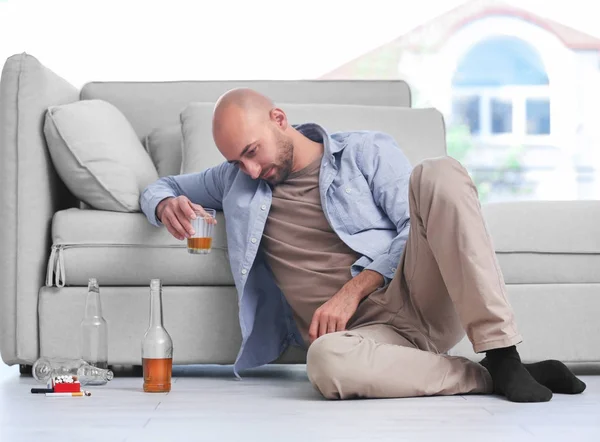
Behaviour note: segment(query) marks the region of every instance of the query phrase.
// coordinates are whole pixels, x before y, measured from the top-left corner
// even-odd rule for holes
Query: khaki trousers
[[[327,334],[317,339],[309,348],[307,358],[307,373],[312,384],[324,396],[331,399],[404,397],[492,392],[492,380],[486,369],[479,364],[463,357],[452,357],[445,354],[467,334],[475,352],[510,346],[521,342],[492,243],[483,219],[476,189],[469,175],[459,162],[448,156],[424,161],[415,167],[410,178],[409,191],[411,225],[409,237],[395,276],[387,287],[372,294],[363,301],[346,331]],[[379,314],[373,314],[373,308],[379,309]]]

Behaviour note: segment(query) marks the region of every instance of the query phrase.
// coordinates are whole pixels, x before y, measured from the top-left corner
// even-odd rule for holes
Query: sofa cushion
[[[485,204],[482,208],[489,228],[493,236],[496,250],[503,253],[519,252],[600,254],[600,201],[529,201],[509,202]]]
[[[517,347],[524,363],[535,362],[546,359],[556,359],[566,362],[600,362],[600,322],[597,315],[600,310],[600,284],[512,284],[507,287],[507,297],[514,311],[519,330],[525,340]],[[475,353],[466,335],[461,342],[447,353],[452,356],[462,356],[479,362],[484,355]]]
[[[208,103],[191,103],[182,112],[180,116],[183,142],[182,147],[182,157],[181,174],[198,172],[204,169],[218,165],[226,160],[217,148],[212,137],[212,117],[214,108],[214,104]]]
[[[180,173],[182,160],[182,147],[183,141],[180,124],[172,125],[158,128],[149,133],[145,138],[145,146],[157,170],[159,177],[177,175]]]
[[[505,281],[510,284],[527,283],[600,283],[600,222],[600,201],[522,201],[515,202],[496,203],[483,205],[482,210],[501,266]]]
[[[326,104],[291,104],[277,103],[285,111],[289,121],[293,124],[312,122],[322,125],[330,132],[368,130],[387,132],[394,138],[402,150],[413,164],[430,157],[442,156],[446,154],[445,129],[442,115],[436,109],[414,109],[397,107]],[[212,137],[212,116],[214,105],[209,103],[190,103],[181,114],[183,145],[182,173],[193,173],[215,165],[225,160],[216,147]]]
[[[163,312],[164,324],[175,344],[174,364],[233,364],[241,344],[241,335],[238,317],[237,298],[235,287],[227,286],[220,287],[208,286],[178,287],[163,285]],[[108,287],[99,281],[103,316],[109,322],[108,344],[109,364],[140,365],[140,342],[148,326],[149,318],[149,281],[142,287]],[[39,305],[40,349],[42,355],[78,358],[80,322],[84,314],[86,286],[80,287],[49,288],[43,287],[40,291]]]
[[[58,173],[72,193],[92,207],[99,209],[126,212],[140,211],[139,200],[140,194],[147,185],[158,179],[156,169],[131,126],[121,112],[110,103],[100,100],[87,100],[64,105],[49,107],[46,117],[44,131],[53,162]]]
[[[52,252],[48,263],[47,286],[86,286],[90,277],[96,277],[101,285],[146,286],[152,278],[159,278],[167,285],[234,285],[226,250],[225,221],[221,212],[217,212],[218,223],[215,227],[213,235],[213,247],[211,253],[206,255],[194,255],[187,252],[185,242],[174,239],[166,229],[153,227],[142,213],[126,213],[92,210],[70,209],[55,213],[52,224]]]

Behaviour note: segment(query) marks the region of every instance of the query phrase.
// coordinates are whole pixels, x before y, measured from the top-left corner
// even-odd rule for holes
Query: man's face
[[[245,117],[233,116],[224,120],[218,132],[214,134],[216,145],[229,163],[234,164],[253,179],[264,179],[274,186],[286,180],[292,170],[294,147],[292,140],[284,134],[273,119],[258,119],[251,116]]]

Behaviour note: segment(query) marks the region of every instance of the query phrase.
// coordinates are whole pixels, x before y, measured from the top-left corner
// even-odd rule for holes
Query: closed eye
[[[241,155],[243,157],[251,157],[255,156],[259,146],[257,145],[251,149],[249,144],[244,150]],[[240,161],[238,160],[229,160],[228,163],[232,164],[239,167]]]

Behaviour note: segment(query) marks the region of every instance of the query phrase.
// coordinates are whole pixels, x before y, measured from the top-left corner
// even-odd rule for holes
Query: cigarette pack
[[[76,377],[68,377],[65,376],[61,377],[56,377],[52,379],[52,385],[51,387],[55,393],[64,393],[81,392],[81,385],[79,381],[78,381]]]

